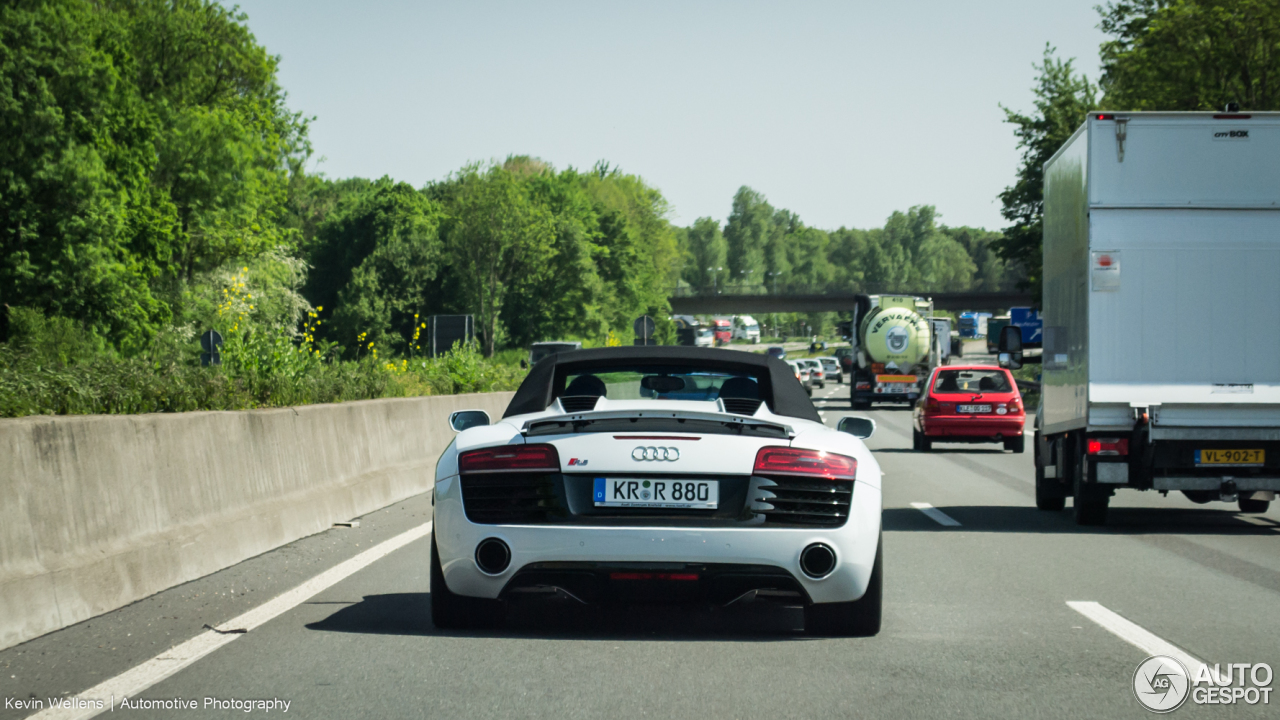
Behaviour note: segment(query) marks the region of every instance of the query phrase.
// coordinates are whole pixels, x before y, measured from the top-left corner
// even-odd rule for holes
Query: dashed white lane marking
[[[1162,655],[1173,657],[1181,662],[1195,676],[1203,662],[1180,648],[1110,610],[1099,603],[1090,601],[1066,601],[1068,606],[1096,623],[1118,637],[1145,652],[1149,656]]]
[[[961,523],[948,515],[927,503],[913,502],[912,507],[919,510],[928,517],[938,523],[944,526],[953,527],[961,526]]]
[[[176,646],[144,663],[76,695],[83,700],[101,700],[105,706],[88,708],[52,707],[30,716],[28,720],[82,720],[106,711],[114,711],[114,705],[123,697],[132,697],[242,636],[244,631],[250,631],[296,607],[308,599],[408,544],[429,534],[433,523],[427,522],[387,540],[339,564],[265,603],[187,641]]]

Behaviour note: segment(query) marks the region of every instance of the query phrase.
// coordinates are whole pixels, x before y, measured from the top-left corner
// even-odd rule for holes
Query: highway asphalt
[[[1181,497],[1121,491],[1105,528],[1077,528],[1068,513],[1040,513],[1033,507],[1031,454],[1006,454],[995,445],[940,445],[929,455],[910,451],[910,410],[876,407],[877,434],[869,440],[884,470],[885,611],[883,631],[871,639],[812,639],[800,633],[801,612],[763,604],[718,610],[644,606],[585,612],[569,604],[514,608],[507,628],[490,632],[438,632],[429,620],[428,537],[415,540],[135,694],[146,699],[286,699],[301,717],[552,718],[1113,717],[1146,718],[1131,689],[1135,670],[1148,654],[1066,604],[1091,601],[1207,663],[1265,663],[1280,669],[1280,511],[1246,518],[1226,504],[1194,505]],[[430,519],[425,495],[365,516],[357,528],[336,528],[95,619],[0,653],[0,698],[72,697],[301,583]],[[1178,717],[1275,717],[1279,696],[1269,706],[1182,706]],[[848,412],[848,385],[830,385],[815,392],[815,403],[832,426]],[[139,717],[244,715],[241,710],[128,710]],[[28,717],[30,710],[0,709],[0,719]]]

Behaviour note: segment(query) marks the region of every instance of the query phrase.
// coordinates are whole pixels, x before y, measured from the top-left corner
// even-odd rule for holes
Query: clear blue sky
[[[312,135],[320,170],[331,177],[386,175],[420,186],[469,163],[528,153],[561,167],[589,168],[600,158],[644,177],[669,199],[672,221],[687,225],[700,215],[726,219],[734,191],[746,184],[820,228],[879,226],[893,210],[934,203],[947,224],[1003,227],[996,194],[1012,181],[1017,159],[1014,139],[998,105],[1030,110],[1033,67],[1047,41],[1096,79],[1100,41],[1094,0],[1048,2],[999,0],[886,2],[492,2],[481,0],[440,3],[405,0],[246,0],[239,3],[259,41],[281,58],[280,78],[294,109],[317,117]]]

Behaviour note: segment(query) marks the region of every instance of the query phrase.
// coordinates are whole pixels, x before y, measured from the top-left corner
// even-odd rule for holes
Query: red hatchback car
[[[1024,452],[1024,433],[1025,411],[1016,383],[1008,370],[990,366],[943,366],[936,369],[930,377],[927,391],[918,402],[914,410],[913,448],[919,451],[931,451],[933,442],[990,442],[1003,443],[1005,449],[1017,453]]]

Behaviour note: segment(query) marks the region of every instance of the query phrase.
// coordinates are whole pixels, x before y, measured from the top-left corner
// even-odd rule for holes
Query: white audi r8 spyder
[[[684,602],[722,604],[761,599],[803,606],[806,632],[824,635],[875,635],[882,624],[881,469],[862,441],[875,427],[869,419],[844,418],[841,432],[825,426],[788,364],[775,358],[736,351],[681,347],[630,347],[571,351],[551,355],[533,367],[498,423],[476,410],[455,413],[450,422],[460,431],[439,460],[436,471],[430,589],[434,623],[443,628],[481,627],[500,623],[510,599],[546,594],[590,604]]]

